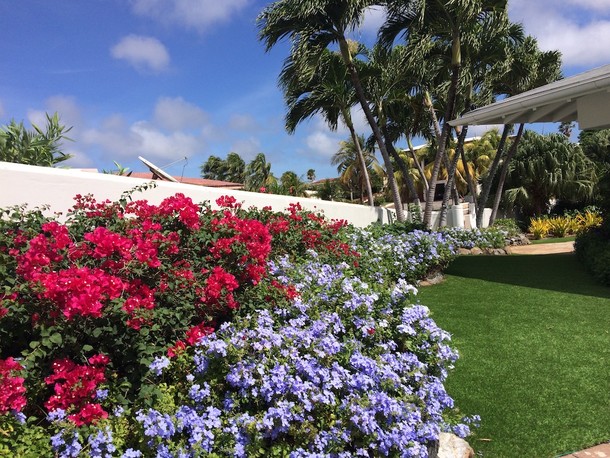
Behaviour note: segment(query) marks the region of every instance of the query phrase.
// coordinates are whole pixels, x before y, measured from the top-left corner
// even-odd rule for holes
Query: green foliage
[[[62,140],[70,140],[66,135],[72,128],[67,128],[60,123],[59,116],[56,112],[53,116],[46,114],[47,124],[45,130],[32,123],[33,130],[27,130],[22,122],[17,124],[13,119],[9,125],[0,127],[0,161],[31,165],[52,167],[73,157],[61,151]]]
[[[200,168],[202,177],[208,179],[238,183],[244,183],[245,179],[246,167],[244,160],[236,152],[230,152],[224,160],[215,156],[211,155],[205,163]]]
[[[541,215],[546,213],[551,199],[555,198],[564,200],[586,202],[593,198],[597,180],[596,171],[594,165],[577,145],[572,145],[566,137],[560,134],[541,135],[531,131],[526,131],[519,145],[518,151],[510,165],[509,173],[507,179],[507,189],[505,194],[509,203],[519,207],[525,215]]]
[[[592,274],[597,281],[605,285],[610,286],[610,238],[607,232],[599,229],[592,229],[582,233],[576,238],[575,245],[575,250],[579,259],[583,264]]]
[[[518,224],[517,221],[511,218],[503,218],[495,220],[492,226],[493,227],[506,232],[508,236],[516,236],[522,233],[521,229]]]
[[[0,415],[0,456],[4,457],[23,458],[30,458],[49,457],[53,455],[48,433],[45,428],[36,424],[37,419],[33,417],[29,418],[26,424],[22,424],[11,415]]]

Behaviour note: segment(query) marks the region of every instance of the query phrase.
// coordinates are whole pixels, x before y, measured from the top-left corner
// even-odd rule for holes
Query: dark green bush
[[[575,248],[578,258],[600,283],[610,286],[610,238],[607,232],[600,229],[592,229],[578,236],[575,243]]]

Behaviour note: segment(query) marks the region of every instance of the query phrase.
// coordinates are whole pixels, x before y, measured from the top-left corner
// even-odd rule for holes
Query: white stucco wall
[[[93,194],[98,201],[107,199],[114,200],[118,199],[122,193],[136,186],[149,182],[148,180],[79,171],[0,162],[0,208],[27,203],[30,208],[45,205],[50,205],[49,213],[59,212],[64,213],[74,204],[73,197],[77,194]],[[251,206],[259,208],[269,206],[276,211],[283,211],[292,203],[299,202],[303,208],[314,211],[322,211],[329,219],[344,219],[358,227],[364,227],[375,221],[388,222],[394,219],[393,210],[376,207],[372,208],[366,206],[303,198],[237,191],[161,181],[156,180],[157,187],[134,195],[134,200],[145,199],[156,205],[167,197],[181,192],[196,202],[210,201],[214,207],[216,198],[225,195],[232,195],[247,208]]]

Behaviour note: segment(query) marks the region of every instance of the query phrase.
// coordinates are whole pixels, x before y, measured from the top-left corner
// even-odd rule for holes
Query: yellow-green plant
[[[534,239],[540,239],[546,237],[549,232],[550,228],[549,222],[548,218],[544,217],[538,218],[532,218],[530,222],[530,227],[529,225],[528,231],[533,235]]]
[[[557,216],[547,220],[548,226],[548,232],[550,236],[557,237],[564,237],[567,235],[575,233],[577,227],[575,219],[567,216]]]
[[[576,233],[581,233],[589,229],[589,228],[598,227],[602,224],[603,219],[599,213],[590,211],[585,211],[584,213],[580,213],[576,215],[575,219],[576,225]]]

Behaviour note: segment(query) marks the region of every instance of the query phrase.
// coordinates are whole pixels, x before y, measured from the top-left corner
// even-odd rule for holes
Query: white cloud
[[[339,140],[335,137],[329,135],[328,131],[319,131],[319,130],[312,133],[306,137],[306,143],[309,148],[314,154],[328,158],[332,157],[337,151],[339,147]]]
[[[111,48],[111,54],[114,58],[125,61],[140,71],[151,71],[157,73],[168,69],[170,61],[170,57],[168,52],[164,45],[158,40],[152,37],[142,36],[132,34],[122,38],[118,43]]]
[[[251,138],[238,140],[232,143],[230,150],[237,153],[247,162],[251,161],[257,154],[261,152],[261,145],[259,139],[254,137],[249,137]]]
[[[610,9],[610,0],[569,0],[569,3],[583,8],[587,8],[600,11],[600,12],[604,12],[608,13]]]
[[[241,114],[236,114],[231,117],[229,121],[228,127],[232,130],[242,131],[251,131],[257,128],[258,124],[256,120],[253,116],[249,115]]]
[[[146,121],[140,121],[130,124],[120,115],[113,115],[105,120],[99,128],[89,129],[83,133],[82,140],[89,145],[98,146],[115,160],[120,159],[135,159],[138,155],[142,155],[149,159],[167,161],[182,157],[189,157],[204,148],[204,140],[199,136],[179,131],[169,133],[165,133]]]
[[[208,117],[204,111],[195,105],[185,101],[182,97],[171,98],[169,97],[161,97],[156,104],[154,112],[154,121],[162,127],[171,131],[176,131],[195,128],[203,128],[208,121]]]
[[[542,50],[558,50],[562,53],[564,66],[581,66],[590,67],[605,64],[610,61],[610,47],[602,45],[610,41],[610,0],[540,0],[536,1],[526,0],[514,0],[509,3],[509,13],[512,20],[524,23],[526,32],[537,38]]]
[[[164,23],[173,23],[192,29],[203,32],[210,27],[230,20],[234,14],[238,13],[251,3],[251,0],[132,0],[133,10],[136,14],[149,17]]]

